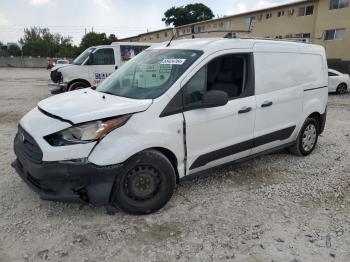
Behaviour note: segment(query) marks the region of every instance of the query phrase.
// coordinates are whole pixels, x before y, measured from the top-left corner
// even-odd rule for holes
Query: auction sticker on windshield
[[[159,64],[164,64],[177,65],[181,65],[187,60],[185,59],[181,59],[177,58],[179,59],[175,58],[177,59],[165,59]]]

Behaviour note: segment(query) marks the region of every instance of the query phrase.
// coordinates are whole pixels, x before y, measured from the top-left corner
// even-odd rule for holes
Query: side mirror
[[[210,108],[223,106],[227,104],[228,102],[228,96],[226,92],[217,90],[211,90],[204,94],[202,100],[202,107],[205,108]]]

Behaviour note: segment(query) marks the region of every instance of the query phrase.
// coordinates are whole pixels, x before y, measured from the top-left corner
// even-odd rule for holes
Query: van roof
[[[141,46],[147,45],[151,46],[155,44],[154,43],[142,42],[127,42],[123,41],[121,42],[112,42],[111,45],[126,45]]]
[[[205,52],[210,52],[219,50],[230,49],[250,49],[258,51],[283,51],[297,52],[318,53],[322,53],[324,50],[322,46],[297,42],[289,41],[274,40],[235,38],[199,38],[195,39],[191,39],[173,40],[167,48],[169,41],[164,42],[153,46],[152,49],[161,49],[165,48],[170,49],[178,49],[197,50],[201,50]]]

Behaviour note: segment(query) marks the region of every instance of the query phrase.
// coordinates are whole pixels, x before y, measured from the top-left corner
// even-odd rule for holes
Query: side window
[[[114,52],[112,48],[106,48],[104,49],[100,49],[95,52],[93,56],[93,62],[90,64],[95,65],[114,65],[115,63]]]
[[[121,45],[120,48],[121,55],[122,61],[127,61],[134,57],[146,49],[150,47],[148,46],[139,46],[125,45]]]
[[[242,95],[246,80],[247,72],[247,54],[233,54],[231,55],[226,55],[218,57],[209,62],[206,66],[199,70],[185,86],[185,99],[186,105],[197,105],[202,99],[204,93],[213,90],[219,90],[227,93],[229,99],[233,99]]]
[[[199,70],[186,85],[185,89],[186,89],[185,95],[185,99],[186,105],[194,105],[201,102],[203,94],[207,91],[206,78],[206,66],[205,66]]]
[[[338,76],[338,75],[332,72],[328,72],[328,76]]]

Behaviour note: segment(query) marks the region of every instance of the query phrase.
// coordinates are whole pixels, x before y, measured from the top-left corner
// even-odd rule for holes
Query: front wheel
[[[71,84],[68,89],[68,91],[72,91],[85,88],[89,87],[89,85],[83,82],[76,82],[72,84]]]
[[[307,118],[303,125],[297,138],[296,144],[292,147],[291,146],[290,151],[294,154],[301,156],[306,156],[310,154],[314,149],[316,146],[318,140],[317,121],[313,118]]]
[[[116,206],[128,213],[141,215],[155,212],[163,207],[170,199],[174,191],[176,183],[176,177],[174,169],[169,160],[161,153],[155,150],[147,150],[138,154],[127,162],[122,173],[117,176],[112,192],[111,199],[111,205]]]

